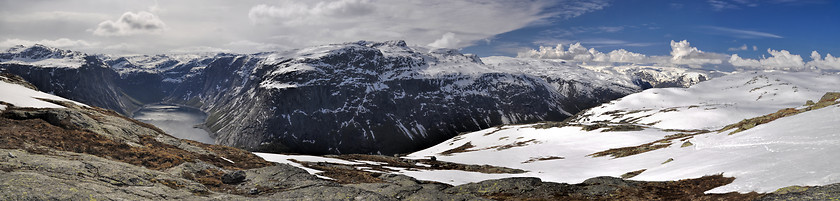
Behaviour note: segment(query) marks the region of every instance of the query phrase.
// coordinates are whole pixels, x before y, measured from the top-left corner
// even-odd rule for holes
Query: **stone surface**
[[[237,170],[232,172],[226,173],[222,176],[222,182],[226,184],[232,184],[239,183],[245,180],[246,176],[246,174],[244,171],[240,170]]]

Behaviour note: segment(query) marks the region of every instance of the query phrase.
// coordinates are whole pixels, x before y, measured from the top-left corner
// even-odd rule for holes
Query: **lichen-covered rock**
[[[794,200],[812,201],[823,200],[840,200],[840,183],[823,186],[809,187],[788,187],[780,189],[775,192],[768,194],[756,200],[760,201],[771,201]]]
[[[232,184],[239,183],[245,180],[246,178],[246,174],[244,171],[240,170],[237,170],[232,172],[226,173],[222,176],[222,182],[226,184]]]

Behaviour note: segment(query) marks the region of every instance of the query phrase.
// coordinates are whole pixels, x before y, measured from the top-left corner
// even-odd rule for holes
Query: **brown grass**
[[[723,194],[704,194],[705,191],[731,183],[735,178],[713,175],[699,178],[674,181],[654,182],[636,182],[631,186],[621,187],[615,192],[605,195],[597,196],[583,195],[580,191],[588,186],[587,184],[574,184],[565,189],[535,189],[535,191],[551,191],[547,193],[536,192],[534,193],[498,193],[485,196],[483,197],[495,200],[553,200],[576,201],[590,200],[603,201],[612,201],[616,200],[627,201],[665,201],[678,200],[682,201],[695,200],[709,201],[718,200],[722,201],[737,200],[755,200],[763,195],[754,192],[743,194],[734,192]]]
[[[613,198],[616,200],[754,200],[762,195],[754,192],[745,194],[734,193],[720,194],[704,194],[704,192],[720,186],[728,184],[735,180],[735,178],[729,177],[724,177],[721,175],[714,175],[693,179],[685,179],[677,181],[655,182],[645,182],[640,184],[638,188],[627,188],[622,190]]]
[[[324,171],[316,174],[334,179],[337,182],[343,184],[373,183],[380,183],[384,182],[382,179],[376,178],[382,174],[376,173],[366,171],[358,170],[355,166],[331,163],[323,162],[310,162],[291,160],[290,161],[301,164],[306,167],[314,169]]]
[[[556,160],[561,159],[565,159],[564,157],[556,156],[549,156],[547,157],[531,157],[529,160],[522,162],[523,164],[526,163],[530,163],[539,161]]]
[[[451,155],[455,153],[460,153],[473,151],[475,150],[468,150],[468,149],[476,147],[470,143],[472,142],[468,142],[458,147],[444,151],[438,154],[446,156]]]
[[[648,169],[642,169],[640,170],[632,171],[621,175],[622,180],[623,179],[626,179],[634,177],[638,175],[647,170]]]

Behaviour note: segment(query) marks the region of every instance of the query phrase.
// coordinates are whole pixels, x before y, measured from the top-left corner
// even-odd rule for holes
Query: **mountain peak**
[[[0,63],[12,63],[19,64],[23,63],[46,67],[65,67],[76,68],[80,67],[85,63],[85,59],[88,55],[84,53],[70,50],[64,50],[39,44],[35,44],[30,46],[18,45],[8,49],[5,53],[0,53]]]

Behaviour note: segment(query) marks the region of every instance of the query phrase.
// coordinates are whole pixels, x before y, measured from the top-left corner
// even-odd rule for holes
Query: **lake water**
[[[134,114],[134,118],[140,121],[154,125],[171,135],[178,138],[187,139],[210,144],[214,144],[214,139],[210,137],[209,133],[203,129],[197,127],[203,123],[207,117],[207,115],[198,109],[174,105],[158,104],[153,105],[146,105]]]

